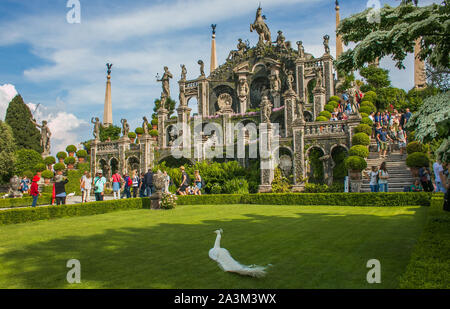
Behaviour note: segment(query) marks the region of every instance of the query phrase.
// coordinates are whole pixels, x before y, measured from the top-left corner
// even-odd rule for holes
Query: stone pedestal
[[[293,191],[297,192],[298,191],[300,192],[304,190],[305,184],[305,177],[306,179],[305,170],[305,158],[304,139],[304,135],[305,121],[299,120],[295,122],[293,129],[294,160],[293,164],[294,172],[294,184]]]
[[[284,98],[285,106],[284,111],[285,115],[284,119],[285,123],[285,137],[291,137],[292,135],[292,125],[296,117],[296,107],[297,97],[296,93],[292,90],[287,90],[283,96]]]
[[[325,88],[326,94],[326,96],[325,100],[327,101],[331,98],[330,97],[334,95],[334,87],[333,66],[333,58],[330,54],[326,54],[322,57],[323,65],[323,81]]]
[[[150,198],[151,208],[151,209],[156,210],[162,209],[161,208],[161,206],[162,192],[154,192]]]
[[[350,178],[350,192],[355,193],[360,193],[363,181],[361,180],[351,180]]]
[[[93,177],[97,171],[97,163],[96,159],[98,143],[101,141],[97,140],[92,140],[91,144],[90,155],[90,164],[91,176]]]
[[[141,160],[140,165],[141,173],[146,173],[149,169],[153,167],[154,156],[153,149],[155,145],[153,144],[155,143],[152,138],[149,134],[143,134],[140,140],[140,144]]]
[[[272,126],[270,123],[263,123],[260,128],[260,160],[261,176],[261,180],[259,188],[259,193],[267,193],[272,191],[271,185],[274,178],[274,159],[272,155],[273,150],[271,145],[273,137]]]
[[[122,175],[126,173],[127,171],[128,173],[127,168],[126,151],[130,149],[130,140],[127,136],[123,136],[119,139],[118,143],[119,153],[118,162],[119,164],[118,169],[121,173]]]
[[[281,98],[280,93],[276,92],[271,92],[274,102],[273,105],[274,103],[274,108],[279,108],[281,105]]]
[[[318,87],[317,87],[313,90],[314,98],[313,110],[314,114],[314,118],[317,118],[320,112],[324,110],[324,107],[326,103],[326,92],[324,88],[320,86]]]
[[[168,116],[168,110],[164,109],[165,108],[161,108],[157,111],[158,119],[158,145],[161,149],[167,146],[166,136],[165,131],[165,124],[167,120]]]

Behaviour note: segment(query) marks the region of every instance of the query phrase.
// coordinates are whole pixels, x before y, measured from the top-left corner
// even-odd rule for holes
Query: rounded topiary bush
[[[330,102],[331,101],[339,102],[340,101],[340,97],[338,96],[331,96],[330,98]]]
[[[354,135],[352,139],[352,144],[355,145],[361,145],[366,146],[370,145],[370,137],[365,133],[358,133]]]
[[[40,163],[36,165],[34,169],[35,169],[36,172],[44,172],[42,171],[46,170],[46,165],[44,163]]]
[[[370,108],[372,113],[373,112],[376,112],[376,108],[374,104],[372,102],[368,101],[363,101],[360,106],[360,110],[361,112],[361,108],[366,107]],[[369,115],[370,113],[370,112],[368,113]]]
[[[328,120],[331,118],[331,113],[327,111],[323,111],[319,113],[319,117],[320,116],[326,117]]]
[[[58,152],[57,154],[57,158],[60,159],[65,159],[67,157],[67,153],[65,152]]]
[[[158,131],[156,130],[151,130],[149,133],[150,135],[154,137],[159,135]]]
[[[367,146],[360,145],[356,145],[352,147],[351,147],[349,151],[349,156],[358,156],[363,158],[367,158],[369,155],[369,151],[367,147]]]
[[[367,168],[367,163],[364,158],[363,158],[359,156],[350,156],[346,158],[345,163],[346,168],[349,170],[357,171],[361,171]]]
[[[330,100],[332,101],[330,101],[326,104],[333,105],[334,108],[337,108],[339,104],[337,101]]]
[[[318,122],[328,121],[330,119],[325,118],[327,117],[322,116],[318,116],[315,121]]]
[[[221,194],[222,190],[221,186],[217,183],[214,183],[210,190],[211,195],[212,194]]]
[[[86,150],[78,150],[76,154],[78,158],[86,158],[88,155]]]
[[[67,146],[66,151],[69,153],[75,153],[77,150],[76,146],[72,145],[68,145],[70,146]]]
[[[64,163],[68,165],[72,165],[75,164],[76,161],[75,158],[71,157],[67,157],[64,161]]]
[[[360,113],[361,117],[364,118],[369,116],[369,114],[364,113]]]
[[[355,128],[355,133],[364,133],[368,135],[369,137],[372,133],[372,127],[366,124],[361,124],[356,127]]]
[[[158,120],[159,119],[155,118],[153,120],[152,118],[151,124],[154,125],[158,125]]]
[[[55,163],[56,161],[54,157],[52,156],[48,156],[50,157],[46,157],[44,160],[44,163],[47,165],[51,165]]]
[[[406,148],[407,152],[407,154],[412,154],[416,152],[425,152],[425,148],[420,142],[414,141],[408,144]]]
[[[373,126],[373,122],[370,118],[366,117],[364,117],[363,119],[362,117],[361,124],[365,124],[371,126]]]
[[[56,171],[61,171],[65,170],[66,166],[62,163],[58,163],[54,165],[53,168]]]
[[[421,152],[415,152],[413,153],[408,155],[408,156],[406,159],[406,165],[411,168],[420,168],[425,166],[428,167],[429,165],[429,159],[427,155],[425,153]]]
[[[369,91],[365,93],[363,99],[365,101],[369,101],[373,103],[375,103],[377,96],[377,94],[373,91]]]
[[[326,106],[325,104],[324,110],[325,110],[331,113],[334,112],[335,107],[333,107],[335,106],[331,104],[327,104]]]
[[[361,106],[359,110],[360,114],[361,113],[369,114],[374,111],[371,107],[367,106]]]
[[[49,170],[46,170],[42,172],[42,177],[45,179],[50,179],[54,177],[54,176],[53,172]]]
[[[129,138],[134,139],[136,138],[136,133],[134,132],[129,132],[128,135]]]
[[[144,133],[144,129],[141,127],[139,127],[135,129],[135,133],[138,134],[143,134]]]
[[[25,176],[30,179],[32,179],[34,175],[35,174],[31,171],[29,170],[27,170],[23,172],[23,176]]]

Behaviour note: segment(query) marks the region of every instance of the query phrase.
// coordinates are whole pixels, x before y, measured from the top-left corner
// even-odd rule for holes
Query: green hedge
[[[405,272],[400,279],[400,288],[409,289],[450,289],[450,265],[449,261],[450,243],[450,212],[443,211],[443,198],[432,197],[431,206],[428,212],[428,218],[422,234],[414,248],[408,265]]]
[[[28,196],[27,197],[19,198],[10,198],[0,199],[0,208],[13,208],[18,207],[31,206],[32,204],[32,197]],[[43,195],[38,198],[38,205],[47,205],[51,204],[51,195],[49,194],[41,194]]]
[[[180,196],[178,199],[178,205],[184,205],[241,204],[274,205],[317,205],[340,206],[430,206],[431,194],[423,192],[417,193],[411,192],[409,193],[298,193],[276,194],[259,194],[237,195],[213,195],[191,196]]]
[[[117,211],[130,210],[135,209],[150,208],[150,200],[147,198],[129,199],[98,202],[94,202],[82,204],[55,206],[46,206],[34,208],[28,207],[29,208],[12,209],[0,211],[0,225],[13,224],[35,221],[53,219],[66,217],[85,216],[101,214]]]

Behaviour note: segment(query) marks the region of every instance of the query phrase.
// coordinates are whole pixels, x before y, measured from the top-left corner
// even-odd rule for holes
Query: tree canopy
[[[386,56],[391,56],[399,69],[404,68],[403,63],[408,53],[413,53],[416,39],[420,39],[421,51],[418,57],[422,60],[426,60],[434,67],[449,68],[450,32],[450,11],[447,0],[443,0],[442,4],[433,4],[421,7],[414,6],[410,1],[404,1],[397,7],[384,6],[379,12],[379,20],[376,12],[371,8],[342,20],[337,29],[337,34],[341,36],[345,44],[352,42],[356,43],[355,48],[347,50],[336,60],[336,68],[348,72],[364,67],[365,64],[373,62]]]
[[[8,176],[11,176],[12,169],[14,165],[14,153],[16,146],[14,140],[13,133],[11,127],[5,122],[0,120],[0,182],[7,181]]]
[[[176,104],[176,101],[169,97],[169,98],[166,99],[165,103],[165,107],[168,111],[168,116],[170,119],[170,116],[174,113]],[[153,109],[154,113],[153,112],[152,118],[155,119],[157,118],[157,112],[158,110],[161,106],[161,100],[156,98],[154,102],[155,106]]]
[[[101,142],[107,141],[108,137],[112,140],[110,141],[118,140],[120,137],[121,132],[121,128],[117,126],[111,125],[107,127],[100,126],[100,138]]]
[[[40,153],[42,153],[43,150],[40,144],[40,132],[31,121],[32,119],[32,115],[30,110],[26,104],[24,103],[23,98],[18,94],[9,104],[6,114],[5,121],[11,128],[14,136],[15,142],[18,148],[32,149]]]
[[[29,171],[35,172],[38,164],[44,164],[44,161],[40,153],[30,149],[22,149],[15,152],[15,158],[14,173],[19,176],[23,176],[24,172]],[[44,167],[45,170],[45,164]]]

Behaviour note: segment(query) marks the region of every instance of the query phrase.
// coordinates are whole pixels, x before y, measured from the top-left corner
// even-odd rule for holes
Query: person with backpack
[[[200,175],[198,170],[196,170],[195,173],[195,189],[194,194],[197,195],[202,195],[201,190],[204,186],[204,183],[202,177]]]
[[[133,198],[137,198],[137,196],[139,189],[139,178],[137,170],[133,171],[132,183],[133,193]]]
[[[65,186],[69,181],[66,179],[61,175],[57,175],[55,178],[55,182],[53,185],[53,193],[52,197],[57,200],[56,201],[56,205],[65,205],[66,203],[66,199],[67,195],[66,191]]]
[[[120,196],[121,182],[123,181],[121,176],[117,172],[113,174],[110,181],[112,182],[113,186],[113,193],[114,199],[119,199],[120,201]]]
[[[128,173],[125,173],[123,178],[124,180],[124,196],[125,194],[127,199],[131,198],[131,194],[132,180]]]
[[[424,166],[419,169],[419,175],[421,184],[425,192],[433,192],[434,190],[433,184],[431,180],[431,172],[428,166]]]
[[[189,187],[190,181],[188,174],[185,171],[185,170],[184,166],[181,166],[180,168],[182,175],[181,183],[179,189],[176,191],[180,194],[178,195],[186,195],[186,189]]]

